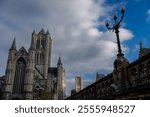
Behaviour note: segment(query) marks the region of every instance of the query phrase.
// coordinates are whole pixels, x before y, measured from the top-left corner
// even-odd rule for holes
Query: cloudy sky
[[[61,55],[63,63],[67,73],[67,93],[69,95],[70,89],[74,88],[74,77],[77,75],[81,75],[84,79],[84,86],[94,81],[95,81],[96,72],[108,74],[112,72],[113,68],[113,61],[115,60],[117,52],[116,38],[114,33],[106,30],[105,25],[105,21],[113,22],[112,17],[115,12],[120,16],[120,6],[124,5],[126,8],[126,13],[122,25],[120,29],[120,39],[122,44],[122,48],[125,55],[129,60],[131,62],[137,59],[139,50],[139,41],[142,41],[144,47],[150,47],[150,41],[147,40],[150,38],[150,8],[150,4],[149,0],[94,0],[0,0],[0,63],[0,76],[5,74],[5,70],[7,61],[8,54],[8,50],[10,47],[14,37],[16,37],[17,43],[17,49],[23,46],[27,49],[29,48],[31,40],[31,35],[34,29],[38,33],[42,28],[49,30],[53,41],[52,52],[52,66],[56,66],[58,58]]]

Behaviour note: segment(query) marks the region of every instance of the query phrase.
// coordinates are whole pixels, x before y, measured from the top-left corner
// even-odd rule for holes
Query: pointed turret
[[[36,47],[35,43],[36,37],[35,29],[32,34],[32,38],[31,43],[29,50],[31,50],[35,49],[35,45]]]
[[[35,44],[33,40],[31,41],[31,45],[29,49],[30,50],[36,49],[35,48]]]
[[[40,34],[45,34],[45,32],[43,28],[42,29],[39,33]]]
[[[12,43],[12,46],[11,46],[10,50],[16,50],[16,39],[15,37]]]
[[[57,65],[57,78],[58,80],[57,87],[58,99],[63,99],[63,90],[62,86],[63,78],[63,69],[62,64],[61,57],[59,57]]]
[[[35,29],[32,34],[33,35],[37,34],[35,32]]]
[[[62,65],[61,57],[59,57],[57,65]]]
[[[49,30],[47,30],[46,34],[49,35],[50,35]]]

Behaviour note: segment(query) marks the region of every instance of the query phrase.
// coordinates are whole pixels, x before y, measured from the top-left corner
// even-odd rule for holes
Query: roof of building
[[[141,48],[139,54],[139,58],[140,58],[150,53],[150,48]]]
[[[140,43],[140,47],[139,58],[140,58],[150,53],[150,48],[143,48],[142,43],[141,41]]]
[[[146,55],[146,54],[150,53],[150,48],[142,48],[142,52]]]

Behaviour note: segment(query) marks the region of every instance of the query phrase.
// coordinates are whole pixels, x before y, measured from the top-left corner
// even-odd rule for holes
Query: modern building
[[[16,39],[14,39],[14,40],[9,50],[9,51],[6,70],[5,79],[5,84],[3,88],[3,99],[25,99],[29,100],[36,99],[63,99],[65,98],[66,88],[66,81],[65,70],[63,67],[62,62],[60,56],[56,67],[51,67],[51,56],[52,40],[49,31],[45,32],[43,29],[38,33],[34,32],[33,30],[32,36],[31,43],[30,47],[28,51],[23,47],[21,47],[18,51],[16,48]]]

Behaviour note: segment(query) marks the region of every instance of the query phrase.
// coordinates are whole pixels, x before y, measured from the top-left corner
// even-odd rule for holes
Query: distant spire
[[[96,75],[98,76],[98,71]]]
[[[12,50],[16,50],[16,39],[15,37],[12,43],[12,45],[10,49]]]
[[[144,48],[142,46],[142,42],[140,40],[140,49]]]
[[[36,34],[35,31],[35,29],[32,34],[32,35]]]
[[[57,65],[62,65],[61,57],[59,57]]]
[[[45,32],[43,28],[42,28],[40,32],[38,33],[45,34]]]
[[[50,35],[49,30],[47,30],[46,34]]]

